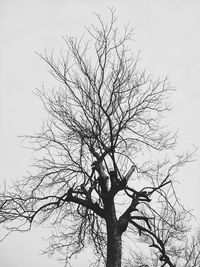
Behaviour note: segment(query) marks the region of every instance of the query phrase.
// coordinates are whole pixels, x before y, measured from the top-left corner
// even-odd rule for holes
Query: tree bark
[[[121,235],[118,230],[117,227],[115,227],[109,226],[111,227],[107,227],[107,258],[106,267],[121,267],[122,246]],[[108,229],[109,228],[111,229]]]
[[[107,206],[107,212],[108,212],[106,217],[107,235],[107,256],[106,267],[121,267],[122,250],[122,246],[121,233],[119,228],[119,224],[117,219],[115,209],[114,202],[110,201],[113,203],[109,203]]]

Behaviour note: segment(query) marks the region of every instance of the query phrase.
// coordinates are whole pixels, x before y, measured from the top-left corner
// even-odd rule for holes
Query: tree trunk
[[[108,223],[107,226],[107,258],[106,267],[121,267],[121,266],[122,246],[121,235],[119,232],[117,225],[113,225],[113,223]]]
[[[106,220],[107,232],[107,256],[106,267],[121,267],[122,248],[121,233],[119,229],[119,224],[117,219],[116,216],[115,208],[113,200],[112,201],[108,201],[106,207],[107,216]]]

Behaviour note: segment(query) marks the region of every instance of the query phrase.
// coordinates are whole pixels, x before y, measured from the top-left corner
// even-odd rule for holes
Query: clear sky
[[[18,136],[39,130],[44,115],[42,105],[33,92],[36,87],[40,88],[43,83],[54,86],[54,81],[49,78],[45,64],[35,55],[34,51],[41,52],[46,48],[49,52],[53,48],[58,52],[64,45],[61,36],[67,34],[80,36],[84,31],[84,26],[95,22],[93,11],[103,14],[105,18],[108,13],[106,7],[115,7],[120,26],[129,23],[135,28],[135,41],[132,49],[141,50],[142,66],[156,77],[163,77],[167,75],[177,90],[172,99],[174,108],[168,118],[169,126],[173,129],[179,128],[179,144],[176,151],[181,152],[192,147],[192,143],[200,148],[200,127],[199,123],[200,107],[200,85],[199,81],[200,73],[200,0],[101,0],[42,0],[0,0],[0,149],[0,190],[4,180],[19,178],[26,173],[32,152],[24,149]],[[40,248],[45,248],[45,243],[41,238],[44,229],[35,229],[31,234],[15,234],[0,244],[0,267],[57,267],[61,265],[54,260],[50,260],[44,256],[39,256]],[[179,175],[181,184],[176,186],[180,196],[186,206],[194,209],[196,215],[200,220],[200,213],[198,207],[200,200],[199,187],[200,155],[198,150],[196,161],[185,168]],[[83,260],[73,264],[75,266],[88,266]]]

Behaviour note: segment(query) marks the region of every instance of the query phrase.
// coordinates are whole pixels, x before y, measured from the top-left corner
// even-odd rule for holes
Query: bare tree
[[[52,76],[59,82],[59,89],[48,92],[44,89],[37,91],[49,116],[40,133],[32,136],[27,137],[39,153],[34,165],[37,172],[19,181],[9,190],[5,189],[0,196],[0,222],[9,230],[28,231],[32,225],[37,224],[50,223],[54,229],[47,252],[51,254],[60,252],[67,265],[73,256],[89,245],[94,247],[97,263],[103,262],[107,267],[120,267],[122,260],[122,249],[126,244],[121,240],[127,236],[135,240],[138,235],[156,251],[157,258],[162,260],[167,266],[175,266],[167,246],[172,235],[175,239],[182,238],[182,217],[176,217],[183,214],[184,222],[187,214],[177,199],[173,185],[176,173],[180,166],[191,160],[190,154],[178,156],[173,163],[163,157],[163,153],[175,147],[176,135],[167,131],[161,120],[167,111],[171,109],[168,99],[173,89],[167,80],[154,80],[143,71],[138,70],[138,57],[134,55],[129,47],[134,31],[128,27],[124,28],[123,34],[119,34],[114,10],[110,10],[111,18],[107,24],[97,15],[99,25],[86,28],[90,38],[87,43],[72,37],[64,38],[67,49],[67,54],[62,53],[57,62],[52,53],[49,57],[46,52],[39,56],[49,65]],[[167,221],[168,229],[164,228]]]

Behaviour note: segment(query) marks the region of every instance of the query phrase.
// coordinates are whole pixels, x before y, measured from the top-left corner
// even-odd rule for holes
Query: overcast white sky
[[[141,50],[142,65],[156,77],[168,75],[170,80],[177,90],[172,99],[174,109],[169,116],[169,124],[172,129],[178,128],[180,137],[177,149],[180,152],[192,147],[192,144],[200,147],[200,127],[199,123],[200,107],[200,85],[199,81],[200,73],[200,0],[109,0],[105,1],[91,0],[31,0],[0,0],[0,143],[0,187],[4,179],[14,179],[23,175],[28,169],[27,165],[31,156],[30,151],[24,150],[21,146],[19,136],[39,129],[44,115],[41,103],[33,93],[34,88],[41,87],[43,82],[54,85],[52,80],[50,80],[45,66],[34,53],[34,51],[42,52],[45,48],[50,51],[54,47],[58,52],[64,45],[61,36],[66,34],[79,35],[84,32],[84,26],[96,21],[91,11],[95,11],[105,15],[109,13],[105,8],[115,6],[119,20],[119,25],[130,23],[135,29],[135,42],[132,49]],[[45,248],[45,244],[41,239],[43,229],[36,229],[32,234],[16,234],[8,238],[4,243],[0,243],[0,267],[7,267],[57,267],[61,265],[45,256],[39,256],[40,248]],[[200,156],[198,151],[196,161],[184,169],[180,174],[180,184],[178,191],[182,200],[187,207],[193,208],[196,215],[200,220],[200,213],[198,207],[200,201],[199,186]],[[80,261],[73,266],[89,266]]]

